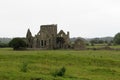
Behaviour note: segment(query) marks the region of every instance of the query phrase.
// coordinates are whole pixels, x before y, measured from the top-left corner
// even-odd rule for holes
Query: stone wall
[[[50,49],[63,48],[67,48],[67,47],[69,43],[69,31],[66,35],[62,29],[57,35],[57,25],[55,24],[56,25],[53,24],[51,25],[41,25],[40,27],[40,31],[37,33],[38,34],[34,36],[36,37],[32,37],[32,35],[30,31],[30,29],[27,33],[26,39],[29,46],[31,46],[31,48],[35,48],[46,49]],[[58,44],[57,43],[57,37],[62,37],[64,40],[65,41],[62,47]]]

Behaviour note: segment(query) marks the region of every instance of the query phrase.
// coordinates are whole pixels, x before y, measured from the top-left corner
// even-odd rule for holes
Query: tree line
[[[15,50],[24,49],[28,46],[27,45],[25,38],[14,38],[8,43],[2,43],[0,40],[0,46],[1,48],[6,47],[11,47]],[[102,44],[107,43],[105,44],[112,45],[110,44],[115,45],[120,45],[120,33],[118,33],[113,37],[115,38],[111,41],[109,41],[101,40],[97,38],[90,40],[91,45],[93,46],[95,44]],[[60,38],[60,40],[61,40],[61,39]]]

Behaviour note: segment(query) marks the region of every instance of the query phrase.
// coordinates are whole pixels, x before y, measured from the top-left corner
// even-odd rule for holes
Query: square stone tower
[[[36,36],[37,41],[36,42],[38,48],[48,49],[52,49],[56,48],[56,44],[57,32],[57,25],[53,24],[51,25],[42,25],[40,26],[40,30]]]

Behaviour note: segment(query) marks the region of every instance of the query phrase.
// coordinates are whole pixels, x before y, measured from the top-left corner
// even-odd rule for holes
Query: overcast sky
[[[78,36],[87,38],[98,37],[113,36],[117,33],[120,32],[120,0],[0,0],[0,37],[25,37],[26,35],[27,30],[29,27],[33,35],[34,36],[40,29],[40,25],[53,24],[58,24],[58,32],[61,28],[62,29],[66,32],[66,31],[70,31],[70,37],[78,37]]]

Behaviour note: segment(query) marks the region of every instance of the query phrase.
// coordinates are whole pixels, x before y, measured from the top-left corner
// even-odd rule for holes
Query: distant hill
[[[70,38],[70,41],[73,42],[77,39],[79,38],[85,41],[88,41],[84,38],[80,37],[73,37],[75,38]]]
[[[97,39],[110,42],[111,41],[113,40],[113,37],[97,37],[95,38],[81,38],[84,40],[88,41],[88,42],[93,39]],[[75,37],[74,38],[70,38],[70,41],[74,42],[72,41],[74,41],[78,38],[80,37]]]
[[[87,41],[89,41],[93,39],[97,39],[109,42],[113,40],[113,37],[97,37],[95,38],[86,38]]]
[[[12,38],[0,38],[0,43],[9,43],[10,42]]]

